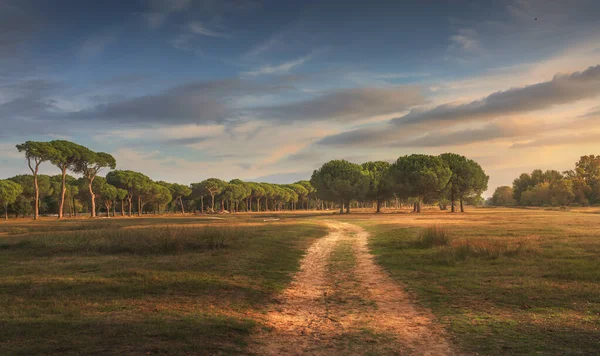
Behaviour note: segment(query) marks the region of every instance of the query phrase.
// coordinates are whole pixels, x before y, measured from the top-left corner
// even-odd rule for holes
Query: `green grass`
[[[272,297],[288,285],[307,246],[316,238],[325,235],[326,228],[310,223],[274,223],[267,225],[232,226],[219,220],[208,227],[192,226],[200,221],[192,219],[117,219],[112,221],[91,221],[47,222],[16,225],[29,230],[26,234],[0,236],[0,354],[28,355],[33,354],[220,354],[236,354],[242,352],[249,336],[257,326],[258,317]],[[11,228],[6,223],[5,231]]]
[[[431,309],[464,351],[484,355],[512,354],[579,355],[597,354],[600,349],[600,240],[598,232],[600,225],[596,218],[579,216],[569,213],[550,213],[541,211],[518,215],[491,212],[486,215],[447,217],[445,228],[451,239],[446,246],[421,247],[420,235],[425,227],[408,223],[402,226],[388,222],[361,222],[372,234],[370,247],[378,262],[395,278],[405,284],[419,303]],[[436,217],[436,224],[445,223]]]

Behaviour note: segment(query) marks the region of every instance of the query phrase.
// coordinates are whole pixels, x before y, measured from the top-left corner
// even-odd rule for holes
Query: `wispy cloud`
[[[245,76],[273,75],[284,74],[288,73],[290,70],[307,62],[313,58],[313,53],[308,55],[294,60],[287,61],[278,65],[269,65],[263,66],[251,71],[243,72],[242,75]]]
[[[148,26],[152,28],[156,28],[160,27],[164,24],[171,13],[175,12],[180,11],[188,7],[192,0],[149,0],[149,11],[145,12],[143,15],[147,22]]]
[[[78,54],[80,58],[87,59],[94,57],[98,55],[104,51],[105,47],[115,42],[117,38],[114,30],[110,30],[112,31],[95,36],[90,37],[84,41],[79,49]]]
[[[270,38],[249,50],[249,51],[242,56],[245,58],[251,58],[259,56],[259,55],[269,51],[273,47],[280,43],[281,43],[283,37],[283,33],[278,33]]]
[[[202,23],[198,21],[194,21],[196,22],[192,22],[188,25],[191,33],[198,35],[213,37],[218,37],[227,38],[231,37],[231,35],[227,33],[216,31],[208,28]]]

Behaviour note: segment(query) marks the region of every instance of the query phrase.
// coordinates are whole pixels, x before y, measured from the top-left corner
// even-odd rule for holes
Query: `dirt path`
[[[302,262],[300,270],[287,290],[279,296],[268,312],[266,323],[272,329],[258,334],[251,346],[253,352],[260,355],[291,355],[372,354],[456,355],[440,327],[433,323],[431,314],[413,304],[400,285],[393,281],[374,261],[367,248],[368,232],[355,225],[329,220],[330,233],[311,246]]]

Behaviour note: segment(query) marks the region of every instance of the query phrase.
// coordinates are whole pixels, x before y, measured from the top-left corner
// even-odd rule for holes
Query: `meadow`
[[[367,244],[377,263],[400,287],[405,288],[416,306],[430,310],[436,323],[444,329],[458,353],[490,355],[503,354],[594,354],[600,347],[600,217],[598,209],[562,211],[522,209],[472,209],[461,215],[429,209],[418,215],[402,209],[377,215],[361,211],[346,215],[326,213],[257,213],[210,216],[63,220],[12,220],[0,226],[0,354],[228,354],[253,353],[251,338],[269,328],[264,322],[267,308],[289,285],[310,245],[327,235],[326,221],[338,221],[360,226],[370,233]],[[352,235],[347,235],[334,249],[326,273],[334,289],[344,290],[357,283],[348,272],[356,262],[350,247]],[[326,302],[337,304],[336,308],[362,308],[376,315],[377,307],[367,300],[346,298],[338,293],[328,295]],[[381,342],[386,354],[395,353],[384,339],[368,335],[351,341],[359,351]]]

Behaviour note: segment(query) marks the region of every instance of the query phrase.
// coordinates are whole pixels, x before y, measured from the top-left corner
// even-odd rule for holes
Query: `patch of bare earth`
[[[283,292],[269,308],[265,322],[269,328],[258,334],[251,344],[251,352],[260,355],[284,355],[381,354],[447,355],[458,355],[447,339],[442,328],[434,323],[432,315],[428,311],[414,305],[402,287],[392,280],[374,261],[367,247],[368,234],[364,229],[352,224],[328,220],[329,235],[317,241],[309,248],[299,271],[288,289]]]

